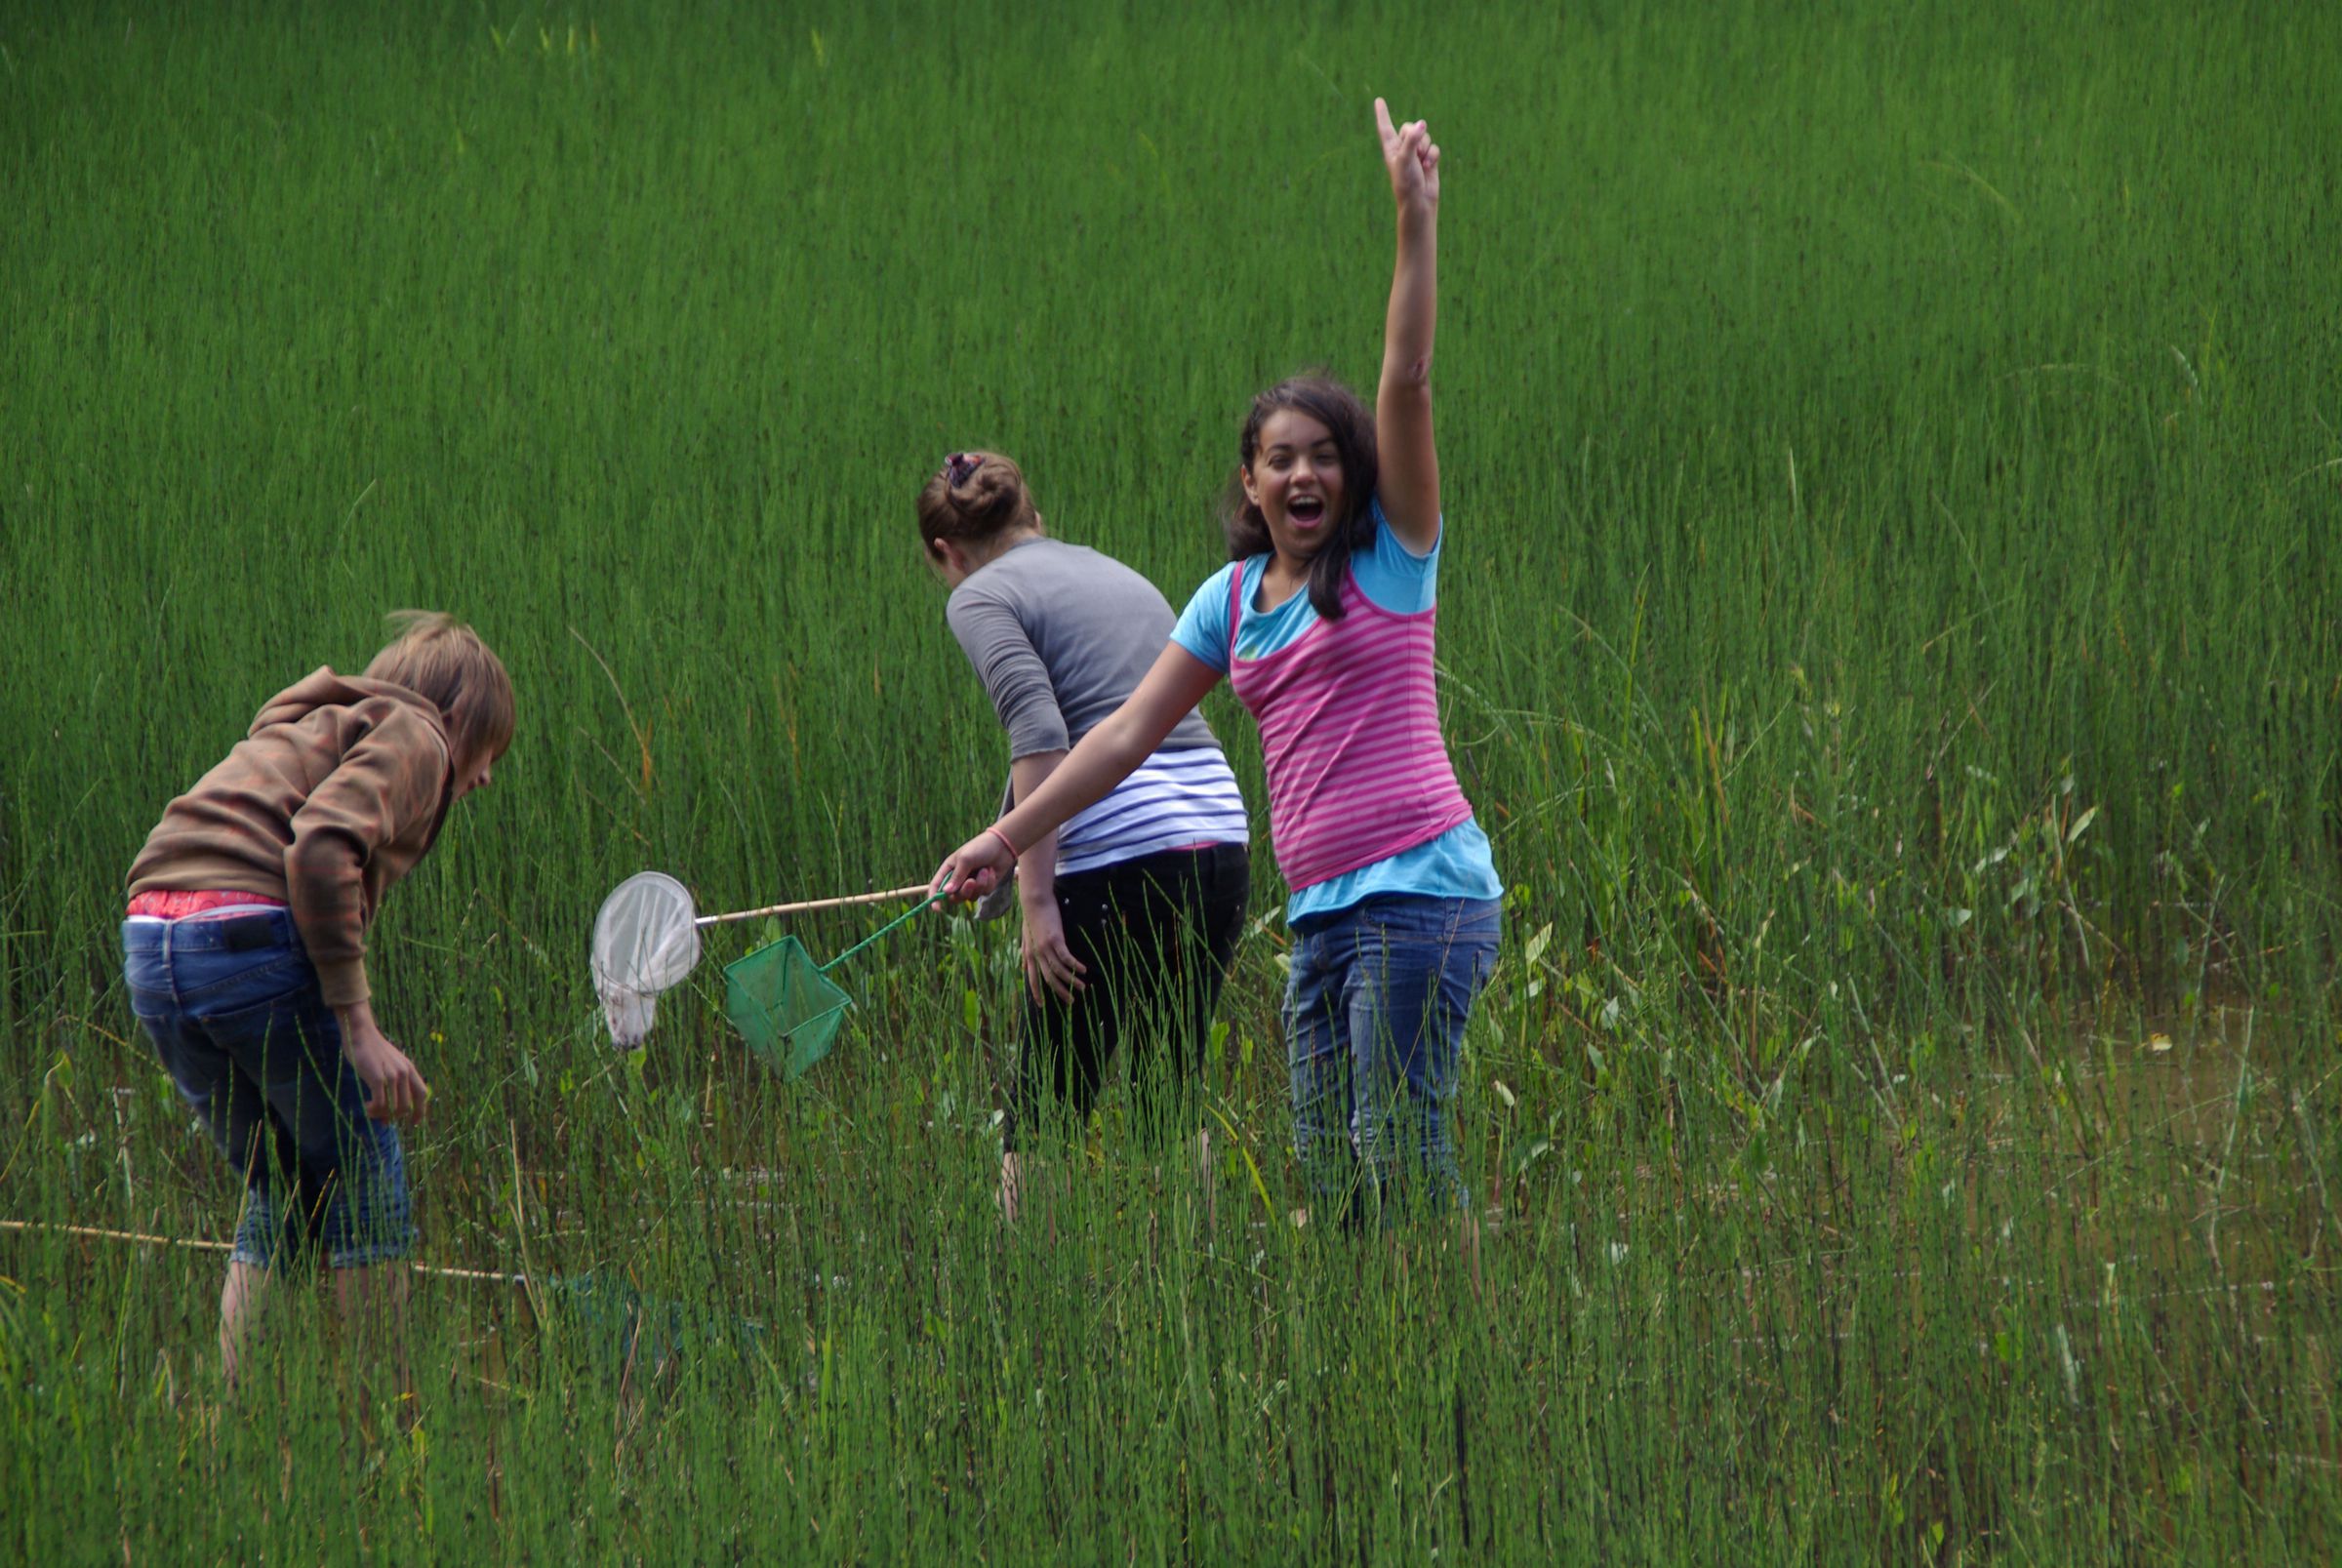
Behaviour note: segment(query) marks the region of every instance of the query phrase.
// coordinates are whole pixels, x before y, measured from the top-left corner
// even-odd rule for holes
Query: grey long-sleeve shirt
[[[966,578],[949,598],[947,620],[983,682],[1010,738],[1012,759],[1069,748],[1127,700],[1167,644],[1176,617],[1162,593],[1144,576],[1102,552],[1043,537],[1013,546]],[[1163,743],[1164,752],[1215,747],[1219,744],[1199,713],[1190,711]]]

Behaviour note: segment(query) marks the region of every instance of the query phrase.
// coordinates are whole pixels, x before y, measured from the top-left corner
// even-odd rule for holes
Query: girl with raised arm
[[[1440,153],[1422,121],[1395,127],[1380,99],[1374,108],[1396,210],[1397,244],[1381,379],[1372,416],[1346,386],[1314,376],[1285,382],[1258,395],[1244,423],[1224,517],[1232,562],[1197,589],[1140,687],[1007,815],[947,859],[936,880],[963,899],[989,892],[1030,847],[1110,790],[1148,757],[1224,675],[1262,729],[1275,859],[1291,893],[1285,915],[1294,937],[1285,1008],[1297,1158],[1318,1205],[1354,1224],[1373,1204],[1460,1205],[1468,1246],[1476,1237],[1452,1140],[1451,1115],[1464,1026],[1497,952],[1502,890],[1487,842],[1457,784],[1437,724],[1433,680],[1434,583],[1443,536],[1431,396]]]

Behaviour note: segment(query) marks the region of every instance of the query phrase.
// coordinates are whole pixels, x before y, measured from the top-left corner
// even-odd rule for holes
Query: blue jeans
[[[1285,1007],[1296,1156],[1314,1202],[1345,1224],[1358,1225],[1372,1206],[1434,1209],[1468,1200],[1450,1128],[1464,1027],[1495,960],[1502,918],[1497,901],[1388,895],[1296,924]]]
[[[401,1145],[394,1128],[367,1117],[363,1084],[343,1054],[341,1031],[286,910],[261,908],[248,915],[174,922],[128,921],[123,928],[124,970],[134,1010],[176,1086],[247,1186],[231,1259],[262,1267],[306,1257],[319,1247],[336,1267],[370,1266],[405,1257],[413,1250],[414,1228]]]

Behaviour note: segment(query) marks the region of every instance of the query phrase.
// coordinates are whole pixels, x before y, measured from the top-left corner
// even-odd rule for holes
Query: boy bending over
[[[226,1384],[235,1386],[243,1344],[270,1268],[322,1254],[333,1268],[337,1312],[370,1330],[403,1327],[404,1269],[415,1234],[397,1124],[420,1120],[431,1091],[407,1055],[383,1032],[373,1013],[364,962],[364,937],[386,893],[428,853],[452,803],[489,781],[513,733],[514,697],[504,665],[471,629],[444,615],[410,612],[393,619],[400,632],[356,678],[321,667],[268,702],[225,759],[168,806],[129,872],[124,969],[133,1007],[170,1076],[245,1184],[244,1204],[221,1300],[220,1339]]]

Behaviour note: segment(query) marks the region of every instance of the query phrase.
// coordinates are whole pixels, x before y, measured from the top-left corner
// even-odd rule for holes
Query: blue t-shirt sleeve
[[[1429,552],[1417,556],[1391,527],[1378,497],[1371,503],[1375,528],[1371,548],[1353,555],[1352,566],[1360,590],[1378,607],[1396,614],[1415,614],[1433,607],[1437,568],[1444,528]]]
[[[1172,629],[1171,640],[1202,663],[1226,676],[1230,669],[1232,573],[1241,570],[1241,563],[1232,563],[1212,575],[1192,595]]]

